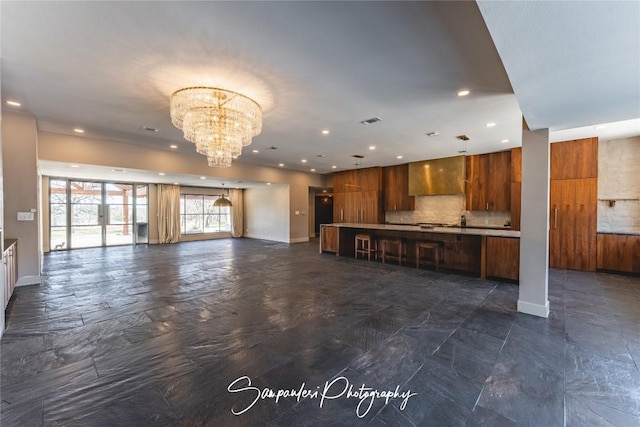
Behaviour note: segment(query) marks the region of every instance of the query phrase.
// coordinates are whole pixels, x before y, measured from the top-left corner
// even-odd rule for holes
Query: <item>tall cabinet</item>
[[[550,219],[549,252],[549,263],[550,267],[592,271],[596,270],[597,195],[597,194],[598,137],[551,144]]]
[[[372,224],[384,222],[384,213],[382,207],[383,193],[382,167],[374,167],[333,173],[334,200],[333,205],[333,222],[358,223],[367,223]]]

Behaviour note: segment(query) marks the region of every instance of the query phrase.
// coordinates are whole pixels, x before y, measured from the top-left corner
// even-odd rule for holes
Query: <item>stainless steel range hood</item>
[[[408,175],[409,179],[409,196],[437,195],[451,195],[464,194],[465,185],[465,156],[450,157],[409,163]]]

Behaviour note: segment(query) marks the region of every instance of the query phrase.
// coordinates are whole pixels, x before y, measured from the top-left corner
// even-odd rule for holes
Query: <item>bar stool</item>
[[[406,239],[384,239],[381,243],[382,263],[385,263],[387,259],[394,260],[398,261],[398,265],[402,265],[403,257],[406,261]]]
[[[436,265],[435,266],[437,272],[439,269],[440,261],[444,262],[444,245],[439,242],[433,242],[424,241],[420,242],[416,242],[416,268],[420,268],[420,262],[421,260],[426,264]],[[424,259],[422,256],[423,252],[425,255]]]
[[[369,261],[371,260],[371,254],[373,253],[375,258],[377,255],[377,250],[375,242],[370,234],[358,233],[355,237],[355,258],[357,259],[360,254],[366,255]]]

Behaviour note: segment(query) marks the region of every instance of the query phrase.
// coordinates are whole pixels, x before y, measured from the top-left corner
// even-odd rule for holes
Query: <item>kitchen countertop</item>
[[[499,229],[475,228],[471,227],[442,227],[424,228],[414,225],[371,224],[351,223],[332,223],[334,224],[326,224],[330,226],[349,228],[356,228],[377,230],[402,231],[432,233],[455,234],[473,235],[480,236],[499,237],[520,238],[520,231],[507,229],[503,230]]]
[[[607,234],[628,235],[640,235],[640,227],[629,227],[627,228],[622,229],[606,230],[597,230],[597,234]]]

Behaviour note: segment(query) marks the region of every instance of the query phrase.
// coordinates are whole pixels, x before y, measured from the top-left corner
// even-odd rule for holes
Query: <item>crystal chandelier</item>
[[[230,167],[232,160],[240,156],[243,147],[250,145],[254,136],[260,134],[262,127],[262,111],[260,107],[254,100],[235,92],[223,89],[211,87],[188,87],[177,91],[172,94],[170,101],[170,112],[172,124],[183,131],[183,135],[185,139],[195,144],[197,152],[207,156],[208,165],[214,167]]]

